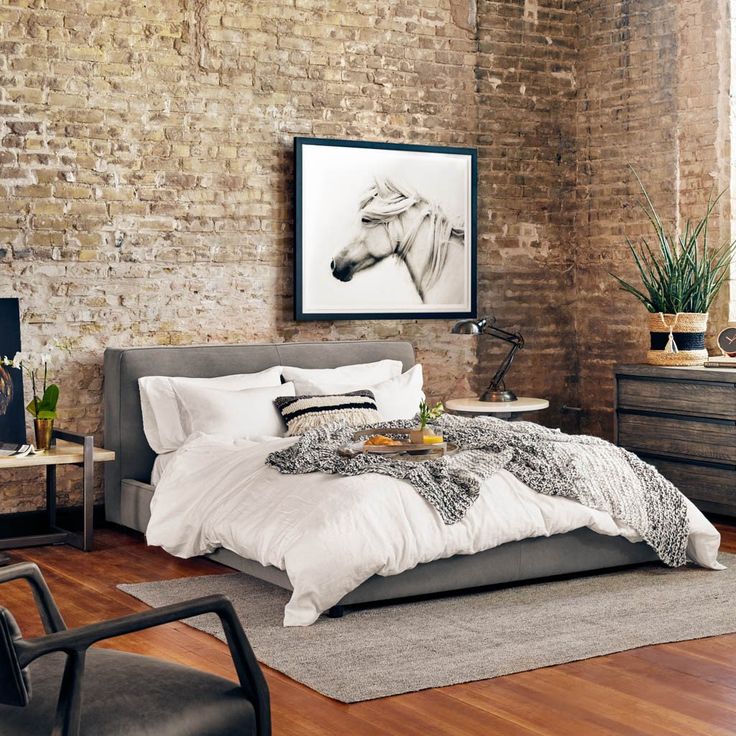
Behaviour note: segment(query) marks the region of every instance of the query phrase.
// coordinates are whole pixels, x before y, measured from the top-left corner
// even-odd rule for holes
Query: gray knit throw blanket
[[[360,454],[352,458],[340,456],[336,450],[351,443],[355,428],[334,424],[308,432],[289,448],[269,454],[266,462],[283,473],[298,474],[318,471],[344,475],[380,473],[407,481],[436,509],[446,525],[460,521],[478,497],[481,484],[503,467],[536,492],[573,499],[588,507],[609,513],[613,518],[635,530],[654,550],[665,564],[673,567],[685,564],[688,533],[687,509],[683,495],[654,468],[627,451],[599,438],[581,435],[569,435],[528,422],[508,422],[491,418],[472,418],[444,415],[433,426],[443,431],[446,440],[457,444],[462,451],[435,460],[415,463],[373,454]],[[373,424],[370,428],[415,427],[415,420]]]

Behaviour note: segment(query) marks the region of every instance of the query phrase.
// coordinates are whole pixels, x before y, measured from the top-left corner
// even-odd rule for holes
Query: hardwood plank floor
[[[350,705],[335,702],[266,667],[271,694],[275,736],[370,736],[374,735],[429,736],[439,735],[466,736],[733,736],[736,732],[736,634],[651,647],[499,678]],[[146,548],[140,536],[109,529],[98,532],[93,553],[84,553],[68,547],[43,547],[11,552],[12,561],[31,560],[40,565],[70,627],[146,609],[145,605],[115,589],[115,584],[229,572],[226,568],[202,559],[178,560],[155,548]],[[227,648],[216,639],[179,623],[113,640],[103,646],[148,654],[194,666],[235,679]],[[0,604],[12,610],[28,637],[42,632],[29,589],[21,582],[0,587]],[[720,525],[725,551],[736,551],[736,526]]]

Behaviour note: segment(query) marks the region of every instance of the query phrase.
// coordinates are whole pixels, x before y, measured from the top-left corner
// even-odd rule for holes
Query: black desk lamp
[[[470,319],[464,319],[457,322],[452,329],[452,333],[479,336],[483,334],[493,336],[511,344],[511,347],[493,377],[488,387],[480,397],[481,401],[495,402],[512,401],[518,399],[514,392],[505,388],[504,377],[510,368],[516,353],[524,346],[524,340],[520,332],[510,332],[497,327],[495,317],[489,322],[488,318]]]

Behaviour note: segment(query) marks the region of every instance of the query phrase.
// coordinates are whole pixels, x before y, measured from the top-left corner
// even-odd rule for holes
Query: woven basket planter
[[[647,354],[647,362],[654,365],[677,366],[692,366],[703,365],[709,356],[705,347],[705,336],[708,319],[708,313],[683,313],[673,314],[649,313],[650,348]]]

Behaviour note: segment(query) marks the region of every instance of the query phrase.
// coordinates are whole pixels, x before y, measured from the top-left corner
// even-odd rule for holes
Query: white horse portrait
[[[462,222],[452,222],[439,204],[428,200],[405,185],[400,185],[386,177],[377,176],[373,185],[363,195],[358,208],[356,230],[347,244],[336,253],[330,263],[331,275],[343,282],[348,282],[358,273],[390,257],[405,265],[420,299],[426,304],[444,304],[461,302],[465,286],[465,231]]]
[[[476,151],[472,149],[390,144],[303,138],[296,141],[296,213],[295,312],[298,319],[400,319],[468,317],[476,308]]]

